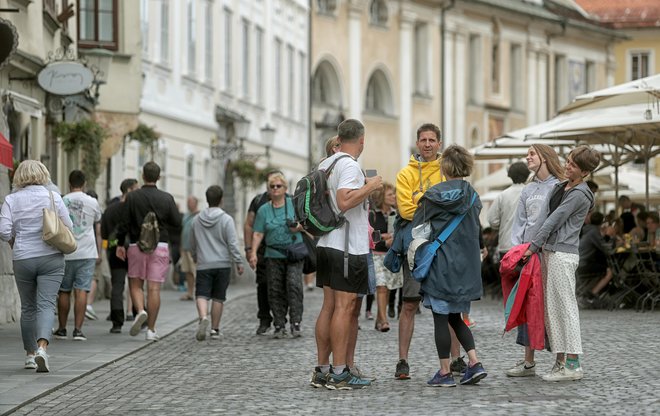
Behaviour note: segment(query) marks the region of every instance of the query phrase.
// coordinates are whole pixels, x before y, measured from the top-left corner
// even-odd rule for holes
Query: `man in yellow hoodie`
[[[440,158],[439,151],[442,145],[440,128],[431,123],[426,123],[418,128],[416,143],[419,153],[411,156],[408,165],[398,172],[396,182],[396,188],[397,206],[402,222],[408,224],[401,227],[401,232],[411,233],[411,223],[418,203],[423,194],[434,185],[444,181],[440,167]],[[421,298],[419,294],[420,284],[413,279],[405,259],[402,267],[404,276],[403,295],[403,304],[399,319],[399,360],[396,367],[395,378],[402,380],[410,379],[408,360],[408,353],[414,329],[414,320]],[[407,252],[407,245],[403,252]]]

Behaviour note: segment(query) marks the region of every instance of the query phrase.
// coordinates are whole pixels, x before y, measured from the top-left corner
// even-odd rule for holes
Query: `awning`
[[[4,95],[9,101],[12,106],[14,111],[27,114],[33,117],[37,118],[41,118],[43,113],[42,110],[42,104],[37,100],[33,98],[11,91],[7,91]]]
[[[11,170],[13,169],[13,147],[5,137],[0,132],[0,164],[1,164],[7,167]]]

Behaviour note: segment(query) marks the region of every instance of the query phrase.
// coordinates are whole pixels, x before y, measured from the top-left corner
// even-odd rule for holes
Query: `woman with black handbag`
[[[46,352],[51,336],[54,320],[55,304],[64,274],[65,263],[63,253],[43,240],[43,210],[53,210],[65,226],[71,229],[73,225],[68,211],[59,193],[50,191],[46,186],[50,183],[50,175],[47,169],[41,162],[34,160],[25,160],[19,165],[14,174],[13,181],[14,192],[6,196],[0,212],[0,239],[9,242],[13,250],[13,265],[15,278],[21,302],[21,333],[26,356],[24,368],[35,369],[39,372],[49,372],[48,356]]]
[[[303,309],[303,296],[302,273],[304,260],[309,253],[301,234],[302,228],[294,217],[294,209],[291,199],[286,197],[287,185],[285,177],[281,173],[271,174],[268,180],[268,190],[270,197],[270,202],[259,208],[256,215],[253,230],[252,249],[249,260],[251,268],[256,269],[257,257],[256,249],[264,239],[266,246],[265,256],[267,267],[268,297],[275,328],[274,337],[279,339],[288,337],[286,326],[286,316],[288,311],[291,328],[291,337],[301,337],[301,324]]]

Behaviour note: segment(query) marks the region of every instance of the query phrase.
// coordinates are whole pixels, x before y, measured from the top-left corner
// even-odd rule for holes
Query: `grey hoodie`
[[[202,270],[231,267],[233,263],[241,265],[243,261],[239,247],[233,218],[225,212],[220,207],[208,207],[195,217],[193,222],[190,243],[193,255],[196,255],[197,261],[197,269]]]
[[[511,235],[511,246],[514,246],[530,242],[536,235],[538,231],[547,217],[547,207],[548,205],[547,198],[556,183],[560,182],[553,175],[549,175],[545,180],[541,180],[535,177],[533,181],[525,186],[522,191],[518,200],[518,204],[513,221]]]
[[[542,247],[547,251],[579,254],[579,236],[580,230],[588,213],[594,207],[594,196],[584,181],[565,192],[560,204],[554,212],[548,216],[538,232],[533,238],[529,250],[535,252]],[[548,205],[553,193],[561,188],[565,188],[567,181],[556,184],[547,199]]]

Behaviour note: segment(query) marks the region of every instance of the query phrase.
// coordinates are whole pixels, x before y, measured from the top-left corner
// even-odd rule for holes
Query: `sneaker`
[[[579,380],[583,378],[583,372],[580,366],[571,369],[565,366],[565,364],[557,360],[550,373],[543,375],[542,378],[545,381],[570,381]]]
[[[507,370],[506,371],[506,375],[510,377],[524,377],[535,376],[535,363],[531,363],[524,360],[517,362],[515,366]]]
[[[396,366],[395,377],[397,379],[402,380],[406,380],[410,379],[410,374],[409,365],[405,359],[400,359]]]
[[[274,330],[273,338],[278,339],[282,339],[287,338],[288,335],[287,332],[286,328],[280,327],[275,327],[275,332]]]
[[[113,334],[117,334],[121,333],[121,330],[122,326],[120,325],[113,325],[109,332]]]
[[[325,386],[326,385],[326,381],[329,373],[323,373],[320,368],[321,367],[315,367],[310,382],[310,386],[317,388],[320,388]]]
[[[353,375],[365,380],[372,382],[376,380],[376,377],[370,376],[365,375],[361,370],[359,367],[355,366],[353,367],[349,367],[349,370]]]
[[[37,366],[36,368],[36,372],[49,372],[48,356],[46,352],[43,348],[39,347],[34,358]]]
[[[129,332],[130,336],[134,336],[138,335],[142,328],[142,325],[147,322],[146,321],[148,316],[146,311],[142,310],[144,311],[139,312],[137,316],[136,316]]]
[[[463,319],[463,320],[465,324],[468,328],[472,328],[476,326],[476,322],[470,318],[465,318],[467,319]]]
[[[315,284],[313,283],[308,283],[306,286],[306,290],[311,292],[312,291],[315,289]]]
[[[58,329],[53,331],[53,335],[55,339],[67,339],[67,332],[66,328],[60,328]]]
[[[427,385],[433,387],[456,387],[456,384],[451,372],[450,372],[442,376],[439,369],[431,379],[427,381]]]
[[[223,334],[217,329],[212,329],[210,332],[210,339],[213,340],[219,340],[222,336]]]
[[[259,326],[255,333],[258,335],[266,335],[268,332],[270,328],[270,322],[265,321],[261,321]]]
[[[198,326],[196,334],[196,340],[199,341],[204,341],[206,338],[206,331],[209,325],[209,321],[208,317],[205,316],[199,320]]]
[[[135,320],[135,316],[132,314],[127,314],[125,318],[125,321],[130,322],[134,321]]]
[[[389,305],[388,308],[387,313],[389,318],[395,318],[396,314],[395,310],[393,305]]]
[[[86,306],[85,316],[87,319],[92,320],[96,320],[99,318],[98,317],[91,304]]]
[[[462,356],[457,358],[450,363],[450,369],[452,373],[452,375],[457,376],[459,376],[465,373],[467,366],[463,358],[465,358]]]
[[[301,328],[299,323],[296,323],[291,325],[291,334],[293,338],[295,338],[302,337],[302,333]]]
[[[80,341],[86,341],[87,339],[87,337],[83,334],[81,330],[77,329],[74,329],[73,334],[73,340]]]
[[[477,384],[479,381],[487,376],[487,374],[481,363],[477,362],[472,366],[467,366],[465,373],[460,381],[461,386],[462,385]]]
[[[371,382],[360,378],[351,373],[346,367],[341,374],[336,374],[329,372],[326,380],[325,387],[331,390],[346,390],[361,389],[370,386]]]
[[[366,320],[372,320],[374,319],[373,315],[371,311],[367,311],[366,310],[365,315]]]
[[[145,339],[148,341],[153,341],[155,342],[160,340],[160,339],[159,335],[157,335],[156,331],[152,331],[149,329],[148,328],[146,334]]]
[[[35,360],[35,355],[27,355],[25,359],[24,368],[27,369],[37,369],[37,364]]]

